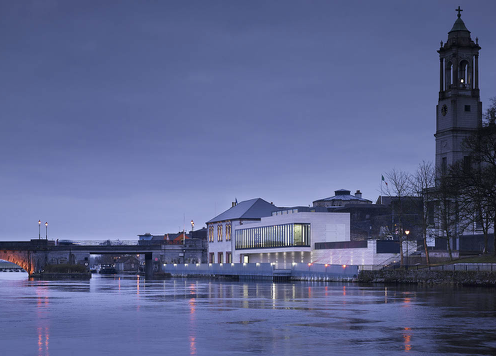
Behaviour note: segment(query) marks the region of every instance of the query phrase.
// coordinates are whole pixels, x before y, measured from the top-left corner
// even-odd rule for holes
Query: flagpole
[[[381,197],[380,202],[381,200],[381,206],[383,203],[383,196],[382,198],[383,193],[382,188],[383,181],[382,177],[383,177],[381,174],[381,182],[380,187]]]

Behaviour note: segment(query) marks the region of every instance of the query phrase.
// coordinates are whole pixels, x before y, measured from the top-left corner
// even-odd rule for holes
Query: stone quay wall
[[[438,285],[451,285],[474,286],[489,286],[496,287],[496,268],[493,272],[485,270],[431,270],[425,268],[416,270],[374,270],[376,271],[363,270],[359,272],[358,282],[375,283],[415,284]]]

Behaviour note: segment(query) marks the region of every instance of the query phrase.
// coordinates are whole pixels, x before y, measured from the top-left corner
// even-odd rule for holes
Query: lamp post
[[[41,238],[41,220],[38,221],[39,227],[39,241]]]
[[[192,219],[191,222],[192,231],[194,231],[194,222]]]
[[[49,223],[45,222],[46,232],[46,241],[47,239],[47,228],[48,224]]]
[[[410,232],[409,230],[405,230],[406,237],[407,243],[407,267],[408,269],[409,261],[409,242],[408,237]]]

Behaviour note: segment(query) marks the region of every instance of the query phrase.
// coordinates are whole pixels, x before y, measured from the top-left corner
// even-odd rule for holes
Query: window
[[[231,252],[226,252],[226,263],[232,263],[232,257]]]
[[[209,253],[209,263],[214,263],[214,253]]]
[[[483,226],[483,220],[481,212],[477,212],[476,214],[475,225],[475,229],[478,230],[482,230]]]
[[[210,242],[214,242],[214,227],[213,225],[209,225],[208,230],[208,241]]]
[[[223,239],[223,231],[222,224],[218,224],[217,227],[217,241],[222,241]]]
[[[465,105],[464,108],[465,113],[466,112],[470,112],[471,110],[471,106],[469,105]]]
[[[231,239],[232,228],[231,223],[227,223],[226,226],[225,230],[226,241],[230,241]]]
[[[310,224],[298,224],[288,224],[269,226],[241,229],[235,230],[235,245],[236,249],[265,248],[270,248],[302,246],[310,246]]]
[[[218,252],[218,263],[223,263],[223,252]]]
[[[470,77],[469,64],[467,60],[462,60],[459,65],[459,79],[461,86],[461,87],[465,87],[469,84],[470,84],[471,79]]]
[[[444,176],[447,172],[447,158],[445,157],[442,158],[442,163],[441,167],[442,173]]]

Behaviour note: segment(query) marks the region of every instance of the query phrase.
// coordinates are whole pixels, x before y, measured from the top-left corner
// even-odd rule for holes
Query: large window
[[[231,223],[227,223],[225,227],[226,233],[226,241],[230,241],[231,240],[231,236],[232,228]]]
[[[208,241],[210,242],[214,242],[214,227],[213,225],[209,225],[208,230]]]
[[[222,224],[218,224],[217,227],[217,241],[222,241],[223,239],[223,228]]]
[[[310,246],[310,224],[286,224],[282,225],[249,228],[236,230],[235,239],[235,249],[241,249],[266,248],[292,247],[297,246]]]

